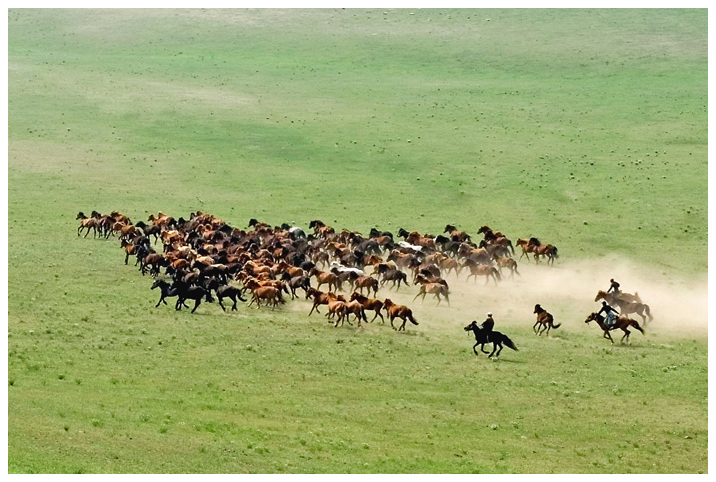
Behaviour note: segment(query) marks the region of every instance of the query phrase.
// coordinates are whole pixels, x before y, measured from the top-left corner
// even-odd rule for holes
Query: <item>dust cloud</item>
[[[417,287],[402,288],[397,293],[384,287],[377,293],[380,299],[388,298],[411,307],[421,325],[421,330],[454,330],[467,324],[472,320],[483,321],[488,311],[492,312],[498,325],[530,327],[535,323],[534,305],[538,303],[555,316],[555,322],[571,330],[596,330],[595,324],[586,325],[584,321],[589,313],[600,310],[601,302],[593,301],[598,291],[608,289],[610,277],[616,279],[625,293],[638,293],[642,301],[649,306],[654,319],[646,324],[647,332],[706,336],[708,321],[708,284],[706,275],[690,280],[679,278],[616,256],[611,256],[600,259],[571,261],[557,260],[554,266],[520,261],[518,269],[520,275],[510,279],[508,270],[503,270],[503,279],[496,284],[491,279],[487,285],[484,277],[478,277],[477,282],[465,280],[468,271],[463,271],[458,278],[453,275],[446,277],[450,287],[450,308],[443,301],[439,307],[431,294],[422,302],[413,298],[417,292]],[[644,326],[639,314],[628,315]]]

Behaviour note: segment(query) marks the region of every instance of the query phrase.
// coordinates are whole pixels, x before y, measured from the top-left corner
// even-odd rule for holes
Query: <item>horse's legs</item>
[[[232,311],[237,311],[237,298],[235,294],[231,299],[233,300]]]
[[[609,331],[605,331],[605,338],[607,338],[613,343],[614,343],[613,339],[610,334]]]
[[[395,319],[394,315],[390,314],[389,317],[390,315],[391,326],[394,330],[396,329],[394,325],[394,317]]]
[[[498,344],[500,347],[499,343],[495,342],[493,342],[493,350],[488,357],[489,358],[490,358],[494,355],[496,350],[497,350]],[[499,352],[498,355],[499,357]]]
[[[481,345],[481,351],[486,354],[489,353],[489,352],[484,349],[484,345],[490,342],[483,342]],[[494,346],[494,343],[493,344]]]
[[[218,301],[220,306],[225,313],[226,310],[222,302],[223,298],[224,297],[219,297],[217,296]]]
[[[155,304],[155,309],[157,306],[158,308],[160,304],[164,301],[164,302],[166,305],[166,301],[165,303],[163,294],[160,298],[160,299],[156,305]]]
[[[406,318],[403,318],[403,322],[398,331],[404,331],[407,320]]]
[[[473,350],[476,356],[480,356],[479,355],[476,348],[478,346],[479,342],[476,342],[474,346],[473,345]]]
[[[624,340],[626,337],[627,343],[629,338],[630,332],[627,328],[622,328],[622,329],[625,333],[620,341],[620,342],[624,342]]]
[[[534,330],[535,334],[538,334],[538,330],[537,327],[539,323],[540,325],[539,319],[533,326],[533,332]]]
[[[195,302],[194,308],[191,311],[191,313],[194,313],[197,308],[200,304],[201,302],[201,298],[197,298]]]

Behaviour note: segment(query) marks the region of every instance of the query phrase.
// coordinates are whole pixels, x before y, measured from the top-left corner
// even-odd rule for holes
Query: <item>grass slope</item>
[[[74,215],[78,210],[124,211],[136,220],[158,210],[182,216],[201,208],[242,227],[252,216],[273,223],[321,219],[335,226],[361,230],[409,228],[438,233],[448,221],[471,231],[487,223],[514,238],[535,235],[558,245],[565,260],[617,253],[655,266],[670,276],[706,272],[707,115],[706,10],[300,10],[144,10],[9,10],[9,339],[9,472],[694,472],[707,470],[707,340],[651,333],[629,346],[610,347],[593,332],[573,323],[554,340],[534,339],[523,316],[504,320],[521,351],[506,353],[498,364],[475,359],[461,326],[477,315],[463,304],[442,311],[419,307],[420,326],[401,336],[375,323],[362,331],[327,328],[297,302],[278,312],[219,313],[217,306],[200,307],[196,316],[151,307],[156,299],[140,275],[124,265],[116,243],[76,239]]]

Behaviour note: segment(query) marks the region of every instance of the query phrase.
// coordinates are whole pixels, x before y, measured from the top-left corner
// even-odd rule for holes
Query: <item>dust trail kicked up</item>
[[[553,267],[521,261],[518,270],[521,275],[510,279],[508,273],[496,287],[492,280],[486,286],[484,276],[466,283],[467,270],[456,277],[452,274],[449,278],[451,307],[446,307],[444,301],[438,308],[429,294],[423,303],[413,298],[417,292],[417,287],[402,288],[399,293],[383,288],[377,293],[380,298],[389,298],[412,307],[421,324],[421,330],[429,331],[447,329],[452,330],[473,320],[482,321],[489,310],[500,325],[531,327],[535,323],[534,305],[538,303],[554,315],[555,321],[570,330],[595,329],[583,323],[587,315],[600,309],[602,303],[593,301],[599,290],[608,290],[610,277],[616,279],[624,292],[638,293],[643,302],[649,306],[654,319],[646,324],[648,332],[693,335],[706,335],[708,320],[708,286],[706,274],[695,280],[676,279],[656,270],[613,256],[605,258],[579,261],[557,261]],[[643,324],[640,315],[630,314],[632,318]]]

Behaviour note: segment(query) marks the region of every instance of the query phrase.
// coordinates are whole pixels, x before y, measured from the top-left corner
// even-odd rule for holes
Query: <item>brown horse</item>
[[[410,320],[414,325],[418,325],[418,322],[413,318],[412,310],[405,306],[396,304],[390,299],[386,299],[384,302],[384,308],[390,317],[391,325],[392,329],[396,329],[393,323],[394,319],[397,317],[403,320],[402,325],[396,331],[405,331],[406,320]]]
[[[336,291],[340,288],[340,284],[339,280],[335,274],[330,272],[326,272],[320,271],[316,268],[313,268],[308,275],[315,276],[317,281],[317,288],[320,288],[322,284],[328,284],[328,289],[335,289]]]
[[[646,325],[648,316],[648,321],[652,321],[653,317],[650,311],[650,307],[646,304],[634,301],[628,301],[620,296],[622,293],[607,293],[603,290],[599,290],[594,300],[604,299],[609,304],[618,307],[622,315],[626,315],[632,313],[638,314],[643,319],[643,323]]]
[[[462,268],[457,261],[453,258],[446,258],[440,260],[438,264],[441,271],[442,271],[447,275],[449,275],[451,270],[458,276]]]
[[[466,232],[457,230],[455,226],[448,224],[445,228],[444,233],[449,233],[453,241],[463,242],[467,242],[471,240],[470,235]]]
[[[530,241],[520,238],[514,243],[522,248],[522,253],[519,259],[520,261],[525,255],[529,263],[530,260],[528,254],[533,253],[536,246],[532,244],[528,242]]]
[[[603,290],[599,290],[595,299],[596,302],[601,298],[607,301],[607,303],[611,305],[615,300],[619,300],[629,302],[643,303],[636,291],[634,294],[627,293],[622,291],[608,293]]]
[[[547,264],[553,265],[555,259],[559,257],[557,247],[550,244],[534,246],[533,251],[534,257],[536,262],[538,263],[541,256],[546,257],[547,259]]]
[[[445,284],[439,283],[425,283],[427,284],[422,284],[418,293],[414,298],[414,301],[418,297],[422,295],[422,301],[424,301],[426,294],[433,294],[438,301],[437,305],[439,305],[441,301],[440,295],[444,296],[449,306],[450,305],[448,293],[448,288]]]
[[[466,281],[468,281],[470,277],[474,277],[476,282],[478,275],[486,277],[486,281],[485,285],[487,285],[491,276],[497,286],[497,280],[501,280],[501,275],[499,271],[495,268],[491,266],[483,264],[468,264],[471,273],[467,276]]]
[[[264,286],[254,289],[253,291],[252,299],[248,306],[256,302],[257,308],[261,307],[261,301],[264,300],[268,304],[270,301],[273,305],[272,310],[280,303],[285,303],[281,295],[281,291],[279,289],[269,286]]]
[[[379,288],[379,281],[373,277],[367,276],[360,276],[355,280],[354,285],[356,289],[363,293],[363,289],[367,289],[369,295],[372,289],[375,297]]]
[[[538,304],[536,304],[533,313],[537,314],[537,320],[533,327],[534,332],[540,336],[541,336],[545,329],[548,336],[551,328],[558,329],[562,324],[554,324],[554,319],[552,315],[545,310]],[[540,325],[538,330],[538,325]]]
[[[493,231],[489,226],[485,225],[484,225],[477,230],[477,234],[484,234],[484,238],[488,241],[495,238],[504,237],[504,234],[498,231]]]
[[[367,323],[368,321],[365,315],[365,309],[362,303],[356,300],[352,300],[344,303],[343,315],[340,319],[341,325],[345,319],[350,324],[349,316],[352,314],[357,318],[358,322],[358,327],[362,326],[361,325],[361,321],[365,321]],[[339,320],[337,320],[335,326],[337,326]]]
[[[98,221],[93,217],[88,217],[83,214],[83,212],[79,212],[76,219],[81,221],[80,225],[77,231],[79,237],[82,230],[87,228],[87,232],[84,237],[87,237],[91,229],[93,232],[93,237],[95,237],[97,233],[97,227]]]
[[[517,263],[514,259],[510,257],[506,257],[498,256],[495,260],[499,270],[502,274],[502,268],[506,268],[510,270],[510,278],[514,278],[514,274],[521,275],[517,270]]]
[[[336,300],[343,297],[331,292],[322,292],[314,288],[308,288],[306,291],[306,299],[313,298],[313,305],[309,313],[309,317],[312,314],[314,310],[319,314],[318,307],[320,305],[327,305],[332,300]]]
[[[365,296],[356,292],[354,292],[349,300],[353,301],[357,301],[362,304],[365,310],[371,311],[375,311],[375,316],[369,321],[371,322],[375,320],[379,315],[383,322],[385,321],[381,311],[383,308],[383,302],[377,299],[372,298],[368,298]]]
[[[628,343],[630,332],[627,327],[632,326],[644,334],[644,330],[639,325],[637,321],[626,317],[621,316],[617,319],[615,324],[610,328],[605,325],[605,318],[599,314],[594,312],[589,315],[585,321],[585,323],[589,323],[591,321],[596,321],[596,322],[604,332],[604,338],[609,339],[613,344],[614,341],[609,333],[610,330],[621,329],[625,333],[620,341],[622,343],[626,337]]]

